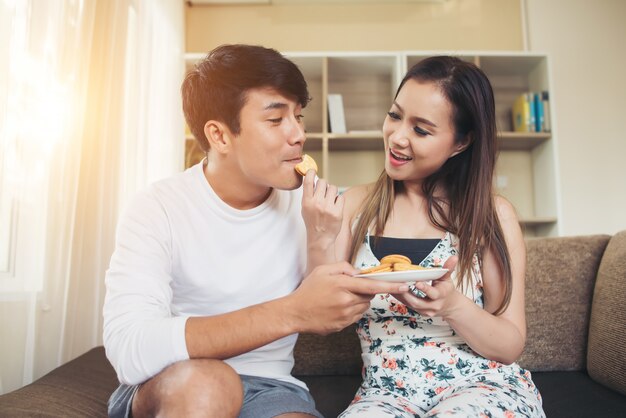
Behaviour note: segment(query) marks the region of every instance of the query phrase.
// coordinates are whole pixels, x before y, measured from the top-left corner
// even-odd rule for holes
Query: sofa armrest
[[[518,362],[522,366],[532,371],[577,370],[585,370],[585,365],[589,320],[594,286],[597,273],[603,254],[610,238],[607,234],[590,236],[529,239],[527,245],[526,298],[527,339],[524,352]]]
[[[606,249],[599,269],[594,292],[589,333],[587,360],[587,367],[589,375],[598,382],[621,393],[626,395],[626,230],[613,236]]]
[[[107,400],[118,385],[114,370],[106,358],[103,347],[98,347],[59,367],[31,384],[9,393],[0,396],[0,417],[31,417],[40,416],[74,418],[93,417],[107,417]]]

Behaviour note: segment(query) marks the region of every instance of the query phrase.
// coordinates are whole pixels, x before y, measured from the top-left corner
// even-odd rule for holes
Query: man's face
[[[300,186],[302,182],[301,176],[296,173],[295,167],[302,159],[303,147],[305,140],[302,118],[302,106],[292,99],[288,98],[271,88],[260,88],[248,90],[246,102],[240,112],[240,134],[233,138],[232,146],[235,168],[243,177],[244,181],[260,186],[291,190]]]

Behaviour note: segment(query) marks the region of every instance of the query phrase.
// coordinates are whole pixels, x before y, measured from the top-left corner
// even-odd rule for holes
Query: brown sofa
[[[526,349],[519,363],[533,372],[533,377],[543,396],[547,417],[626,417],[626,230],[612,237],[605,235],[532,239],[528,240],[528,261],[526,299],[528,328]],[[0,396],[0,417],[105,417],[107,399],[117,384],[115,374],[106,359],[102,347],[97,347],[74,360],[58,368],[31,384],[13,392]],[[296,367],[293,372],[308,384],[321,412],[328,417],[335,417],[350,401],[360,382],[360,348],[352,326],[343,332],[325,337],[302,335],[296,347]]]

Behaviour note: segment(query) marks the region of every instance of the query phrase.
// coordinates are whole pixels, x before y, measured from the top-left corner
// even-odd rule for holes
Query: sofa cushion
[[[527,246],[526,301],[527,339],[524,353],[518,361],[520,365],[533,371],[564,370],[585,370],[586,346],[591,303],[596,274],[609,237],[605,235],[594,236],[528,239]]]
[[[543,407],[547,417],[551,418],[602,417],[625,417],[626,405],[626,397],[595,382],[585,372],[579,371],[571,372],[541,372],[533,373],[533,379],[543,397]],[[360,377],[354,376],[299,376],[308,386],[316,402],[317,409],[327,418],[337,417],[341,411],[345,410],[353,398],[360,383]]]
[[[0,417],[18,418],[23,417],[62,417],[66,418],[107,417],[107,403],[108,399],[119,383],[113,369],[105,356],[103,347],[97,347],[56,369],[31,384],[10,393],[0,396]]]
[[[587,359],[587,366],[588,372],[593,379],[626,395],[626,230],[613,236],[607,247],[599,269],[594,293],[590,324]]]
[[[552,418],[625,417],[626,413],[626,397],[593,381],[585,371],[562,372],[556,371],[554,372],[538,372],[531,375],[543,398],[543,408],[548,418]]]
[[[324,417],[329,418],[337,417],[342,411],[346,409],[352,400],[361,382],[361,376],[296,376],[306,383],[316,403],[316,408]]]
[[[106,358],[102,347],[98,347],[53,371],[32,384],[13,392],[0,396],[0,417],[20,418],[25,417],[107,417],[106,403],[110,395],[117,385],[117,380],[113,369]],[[533,372],[533,378],[544,398],[544,408],[549,418],[600,417],[623,417],[626,410],[626,397],[591,380],[585,372]],[[318,410],[328,418],[335,417],[349,405],[361,381],[360,375],[333,376],[310,375],[298,377],[307,384],[316,402]]]

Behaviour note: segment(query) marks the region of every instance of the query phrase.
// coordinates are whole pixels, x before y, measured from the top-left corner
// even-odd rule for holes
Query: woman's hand
[[[407,306],[424,316],[429,317],[434,317],[436,316],[445,318],[451,315],[459,307],[462,302],[464,297],[456,288],[450,277],[457,264],[458,258],[454,256],[445,261],[444,268],[449,270],[441,279],[433,280],[430,285],[425,282],[416,282],[414,287],[422,293],[425,297],[419,297],[414,295],[410,291],[402,294],[394,294],[393,296]]]
[[[338,195],[338,190],[336,186],[328,184],[324,179],[319,179],[315,184],[315,171],[309,170],[304,178],[302,209],[302,214],[307,230],[307,240],[309,249],[315,248],[322,250],[326,250],[333,246],[341,227],[343,216],[344,200],[342,196]]]

